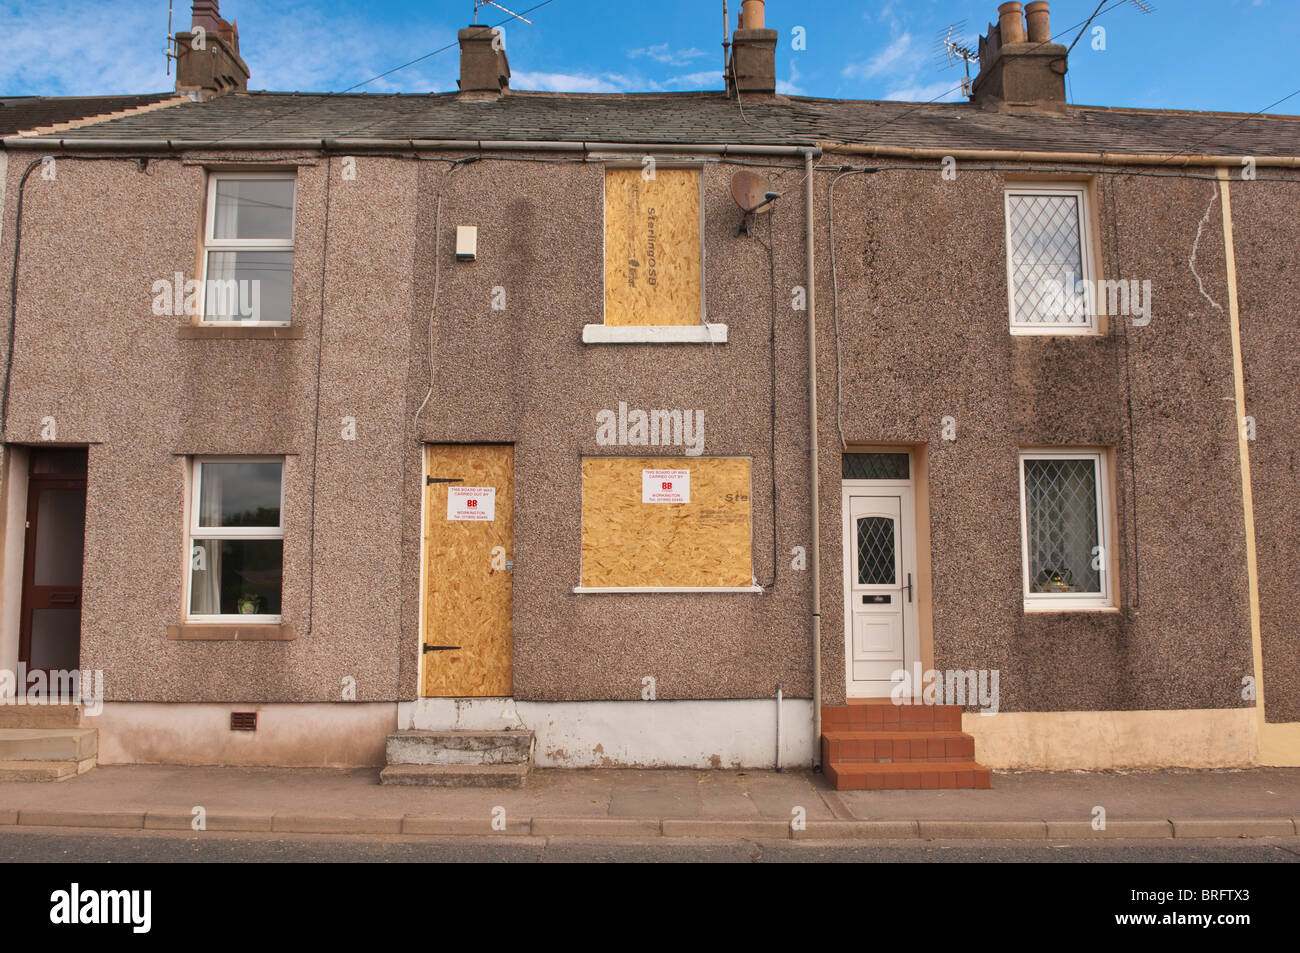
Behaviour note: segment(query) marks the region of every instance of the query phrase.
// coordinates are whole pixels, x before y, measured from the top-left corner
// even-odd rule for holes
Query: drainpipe
[[[805,150],[806,248],[808,347],[809,433],[809,458],[811,576],[812,595],[811,624],[813,728],[813,768],[820,764],[821,707],[821,668],[820,645],[821,600],[820,595],[820,547],[818,461],[818,437],[815,280],[813,197],[813,150]]]

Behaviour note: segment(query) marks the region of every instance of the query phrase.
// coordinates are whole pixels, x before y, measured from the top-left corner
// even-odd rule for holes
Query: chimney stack
[[[765,28],[765,0],[742,0],[738,27],[731,36],[732,48],[727,80],[728,94],[732,96],[743,95],[775,95],[775,50],[778,37],[777,31]]]
[[[475,25],[458,30],[460,49],[460,77],[458,83],[461,95],[470,98],[494,98],[508,91],[510,73],[503,35],[494,33],[493,28],[483,25]]]
[[[190,30],[176,32],[177,75],[176,92],[188,92],[195,100],[202,101],[234,91],[246,91],[250,72],[239,52],[239,39],[237,23],[228,22],[220,17],[218,0],[194,0],[192,7],[192,25]]]
[[[980,72],[973,82],[972,99],[977,103],[993,108],[1028,106],[1060,111],[1066,107],[1065,75],[1068,67],[1065,46],[1051,42],[1049,3],[1045,0],[1036,0],[1025,5],[1019,2],[1005,2],[998,7],[998,26],[990,25],[987,35],[979,39]]]

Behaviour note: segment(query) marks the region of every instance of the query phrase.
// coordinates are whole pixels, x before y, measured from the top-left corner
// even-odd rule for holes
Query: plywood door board
[[[494,445],[433,445],[426,447],[426,475],[439,479],[455,478],[455,482],[432,482],[425,489],[425,581],[424,644],[460,646],[457,650],[424,652],[422,694],[427,697],[506,696],[512,694],[512,573],[504,564],[513,558],[513,447]],[[495,487],[494,520],[479,522],[449,520],[446,515],[450,487]]]

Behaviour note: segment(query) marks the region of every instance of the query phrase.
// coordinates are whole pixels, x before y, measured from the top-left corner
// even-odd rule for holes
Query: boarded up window
[[[750,460],[744,458],[590,457],[582,460],[582,587],[739,587],[752,585],[751,552]]]
[[[701,319],[700,169],[656,168],[654,178],[645,178],[640,167],[606,169],[605,194],[605,324],[611,326],[700,325]]]

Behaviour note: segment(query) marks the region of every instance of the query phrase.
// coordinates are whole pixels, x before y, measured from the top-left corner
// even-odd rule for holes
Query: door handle
[[[906,573],[907,583],[903,588],[907,593],[908,602],[912,603],[912,586],[911,573]]]
[[[429,645],[427,644],[423,646],[423,652],[426,653],[434,651],[442,651],[459,650],[461,646],[435,645]]]

